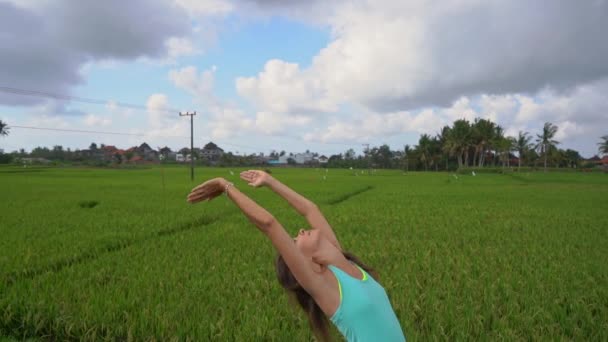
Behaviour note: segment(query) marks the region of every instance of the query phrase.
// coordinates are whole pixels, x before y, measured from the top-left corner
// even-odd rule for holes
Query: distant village
[[[193,158],[196,163],[214,166],[231,165],[314,165],[325,164],[329,161],[326,156],[307,151],[303,153],[272,152],[268,155],[262,153],[247,155],[236,155],[231,152],[226,152],[211,141],[202,148],[195,147],[192,151],[185,147],[177,151],[165,146],[156,150],[144,142],[141,145],[123,149],[110,145],[92,143],[88,149],[78,150],[65,150],[60,146],[56,146],[52,149],[41,147],[35,148],[28,156],[23,150],[23,156],[19,160],[25,164],[46,164],[54,161],[75,162],[81,162],[89,164],[108,165],[138,165],[168,163],[190,163]]]

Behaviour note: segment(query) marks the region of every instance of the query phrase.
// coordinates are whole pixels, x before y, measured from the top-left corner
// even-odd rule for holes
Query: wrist
[[[277,180],[272,177],[273,176],[267,175],[267,179],[264,181],[264,185],[271,188],[276,185]]]
[[[233,187],[234,187],[234,185],[233,183],[226,180],[225,179],[223,183],[222,181],[222,187],[224,192],[227,193],[228,193],[229,189]]]

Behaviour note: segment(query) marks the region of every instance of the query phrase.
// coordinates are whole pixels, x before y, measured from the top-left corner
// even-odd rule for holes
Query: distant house
[[[176,160],[176,157],[177,153],[172,151],[169,147],[166,146],[158,150],[159,155],[159,159],[164,160],[172,160],[170,161]]]
[[[309,163],[313,161],[313,154],[311,153],[297,153],[292,157],[298,165],[299,164],[304,164]]]
[[[257,155],[252,155],[250,156],[254,163],[258,165],[268,164],[270,159],[270,158],[263,155],[263,153],[261,153]]]
[[[99,152],[100,150],[103,156],[102,159],[105,161],[114,162],[119,163],[126,159],[124,156],[125,155],[125,151],[121,149],[115,148],[117,147],[110,145],[100,147]]]
[[[601,164],[604,171],[608,171],[608,155],[604,156],[601,160]]]
[[[178,162],[185,162],[185,156],[182,154],[181,153],[177,153],[175,156],[175,161]]]
[[[220,148],[215,144],[212,142],[208,142],[199,153],[202,158],[207,158],[205,159],[214,161],[219,160],[224,153],[224,150]]]
[[[102,149],[83,149],[85,150],[80,150],[75,153],[76,157],[84,159],[90,159],[97,160],[99,161],[104,160],[104,153]]]
[[[594,165],[597,167],[602,168],[605,170],[608,170],[608,156],[603,156],[605,157],[601,158],[600,157],[596,155],[586,160],[587,163]]]
[[[168,147],[166,146],[162,148],[160,148],[158,152],[162,154],[167,154],[173,151]]]
[[[320,164],[325,164],[327,163],[329,159],[324,155],[323,155],[319,157],[318,160]]]
[[[140,145],[140,146],[133,148],[132,152],[136,155],[142,157],[145,161],[149,161],[156,162],[159,160],[159,153],[153,149],[146,143],[145,142]]]

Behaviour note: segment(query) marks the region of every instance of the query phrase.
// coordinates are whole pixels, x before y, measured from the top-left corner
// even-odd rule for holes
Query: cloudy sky
[[[178,115],[178,111],[195,111],[195,145],[200,146],[212,140],[227,150],[241,153],[266,152],[273,149],[300,152],[308,149],[330,155],[352,148],[360,152],[363,144],[388,144],[395,150],[406,144],[415,145],[421,133],[436,134],[442,126],[461,118],[489,117],[515,136],[520,129],[536,135],[547,120],[557,125],[561,147],[578,149],[586,158],[596,153],[599,137],[608,133],[608,1],[534,0],[460,0],[426,1],[374,0],[365,1],[191,0],[70,1],[66,0],[0,0],[0,118],[9,125],[70,130],[128,133],[132,136],[12,128],[8,137],[0,139],[0,147],[7,151],[54,145],[83,149],[93,141],[125,148],[146,141],[152,146],[184,147],[189,145],[189,120]],[[24,90],[62,96],[56,97],[16,94]],[[100,104],[69,100],[74,98],[103,100]]]

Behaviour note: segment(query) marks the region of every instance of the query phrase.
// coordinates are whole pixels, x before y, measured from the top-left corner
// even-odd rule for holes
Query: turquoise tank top
[[[329,318],[337,328],[349,342],[384,341],[388,342],[397,341],[405,341],[405,337],[384,288],[366,272],[357,265],[352,263],[360,269],[363,275],[363,279],[355,278],[333,265],[328,265],[338,280],[340,295],[340,303],[337,311]]]

